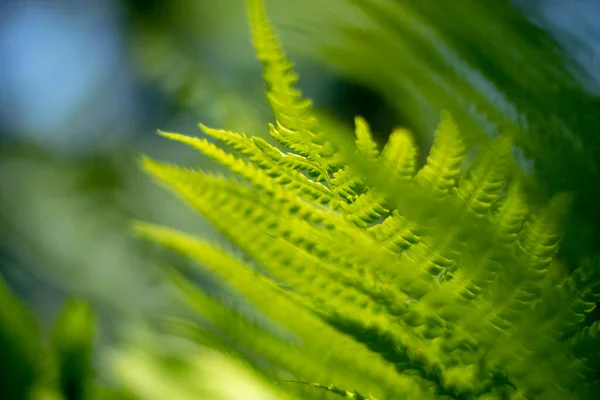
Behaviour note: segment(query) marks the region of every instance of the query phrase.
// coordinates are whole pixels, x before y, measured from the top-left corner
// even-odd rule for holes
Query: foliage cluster
[[[279,386],[283,395],[315,398],[317,389],[351,398],[534,398],[547,399],[592,398],[596,384],[598,323],[586,324],[586,316],[600,299],[597,261],[587,262],[565,278],[555,257],[560,237],[561,223],[569,206],[569,196],[557,195],[539,213],[531,210],[511,158],[512,140],[508,135],[492,141],[468,163],[468,146],[449,115],[443,115],[425,165],[417,167],[415,146],[406,130],[396,129],[380,152],[364,119],[356,118],[356,143],[351,147],[340,138],[320,130],[309,101],[294,87],[297,79],[258,0],[249,1],[254,46],[263,66],[268,99],[277,121],[268,127],[271,136],[290,151],[281,149],[260,138],[201,126],[206,135],[234,151],[230,153],[209,140],[168,133],[163,136],[192,146],[245,179],[241,181],[143,159],[145,169],[189,203],[254,261],[245,262],[191,235],[144,223],[137,224],[138,233],[198,261],[261,311],[269,322],[238,309],[225,299],[213,298],[197,288],[182,272],[171,269],[170,275],[191,307],[209,322],[201,325],[189,320],[171,320],[173,329],[242,358],[271,381],[309,382],[309,387],[291,383]]]

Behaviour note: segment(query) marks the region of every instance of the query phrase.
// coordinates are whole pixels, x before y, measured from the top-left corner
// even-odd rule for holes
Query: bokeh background
[[[0,0],[0,275],[47,330],[66,296],[76,295],[91,302],[102,320],[101,342],[110,343],[121,321],[146,320],[177,311],[179,306],[160,279],[160,269],[172,261],[130,236],[130,222],[135,219],[149,220],[221,240],[204,221],[143,175],[136,164],[138,156],[145,153],[159,159],[205,168],[214,168],[210,162],[193,151],[156,137],[156,129],[199,135],[197,123],[266,137],[266,123],[271,119],[257,62],[250,43],[243,0]],[[566,268],[599,252],[600,139],[600,2],[589,0],[402,1],[398,0],[266,0],[267,9],[301,77],[300,86],[332,128],[351,131],[354,115],[366,116],[382,144],[394,126],[410,127],[425,156],[441,111],[450,110],[475,148],[506,129],[518,137],[515,155],[532,178],[531,198],[539,202],[560,191],[573,191],[575,202],[561,256]]]

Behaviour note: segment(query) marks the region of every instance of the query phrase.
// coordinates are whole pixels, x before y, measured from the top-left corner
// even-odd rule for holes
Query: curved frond
[[[373,160],[377,158],[379,154],[378,146],[376,142],[374,141],[372,133],[369,126],[367,122],[364,118],[360,117],[356,117],[355,120],[356,146],[359,153],[360,154]]]
[[[298,172],[279,166],[276,158],[284,156],[276,148],[268,147],[267,143],[262,144],[259,140],[251,140],[244,136],[230,132],[206,129],[207,133],[230,143],[243,154],[249,157],[256,167],[226,152],[206,140],[173,133],[161,132],[163,136],[189,145],[197,149],[209,157],[260,187],[271,190],[278,185],[285,184],[288,190],[308,200],[323,204],[335,205],[333,194],[324,186],[307,178]]]
[[[460,175],[466,149],[466,145],[456,125],[448,113],[443,113],[442,118],[435,135],[433,144],[426,162],[422,169],[417,173],[416,180],[421,183],[427,183],[433,188],[437,196],[441,198],[448,196],[458,182]]]
[[[390,135],[388,141],[384,147],[379,158],[381,162],[381,166],[396,176],[394,178],[403,181],[411,181],[416,171],[416,162],[417,148],[412,138],[407,130],[403,129],[395,129]]]
[[[376,398],[370,395],[366,397],[355,391],[350,391],[339,388],[333,385],[324,385],[317,383],[312,383],[300,381],[284,381],[281,383],[294,383],[299,384],[306,385],[329,392],[348,399],[361,400],[377,400]]]
[[[495,201],[499,198],[501,189],[505,186],[508,176],[511,154],[512,142],[508,136],[502,136],[491,144],[481,155],[466,172],[461,178],[458,185],[458,196],[464,200],[466,208],[479,215],[485,216],[488,212]]]
[[[165,137],[190,145],[245,179],[240,181],[142,159],[144,169],[188,203],[253,261],[252,266],[190,235],[147,224],[137,225],[138,233],[197,262],[256,308],[254,314],[232,303],[223,295],[209,296],[181,273],[171,270],[168,275],[187,304],[203,319],[196,321],[172,321],[172,327],[198,341],[244,359],[269,380],[281,382],[280,391],[305,398],[338,396],[359,399],[591,399],[596,388],[599,359],[598,325],[592,312],[600,298],[600,279],[597,262],[572,268],[573,273],[560,277],[552,269],[564,261],[557,257],[563,221],[570,203],[569,195],[557,194],[540,212],[532,208],[511,157],[512,141],[509,135],[490,141],[463,172],[467,146],[451,117],[444,112],[424,167],[417,171],[415,145],[408,131],[396,128],[380,153],[366,120],[357,116],[354,143],[336,132],[321,132],[310,104],[295,87],[297,79],[265,14],[263,0],[248,0],[254,45],[263,66],[268,98],[277,121],[268,127],[272,136],[291,150],[285,153],[261,138],[200,126],[212,141],[164,132]]]
[[[395,374],[393,366],[365,348],[341,334],[305,308],[303,304],[295,301],[293,296],[289,297],[266,278],[241,263],[225,253],[188,235],[165,228],[146,224],[138,224],[136,228],[137,232],[148,239],[171,248],[199,262],[222,277],[225,281],[273,320],[279,323],[296,335],[302,342],[302,347],[292,343],[281,346],[273,346],[273,340],[259,335],[248,335],[248,325],[242,330],[227,330],[228,333],[240,334],[235,338],[261,354],[277,362],[282,366],[311,379],[335,381],[345,385],[351,385],[356,382],[371,383],[369,387],[384,395],[392,396],[409,393],[418,393],[425,398],[429,397],[418,381]],[[229,313],[214,314],[212,320],[238,318]],[[321,363],[317,365],[309,363],[307,357],[316,354],[320,357]],[[195,293],[196,301],[202,301],[201,306],[207,304],[207,296]],[[364,369],[356,369],[353,364],[365,365]],[[210,309],[205,311],[209,314],[215,310]],[[188,284],[186,291],[193,290]],[[180,277],[179,282],[186,283]],[[236,324],[248,322],[238,321]]]
[[[321,175],[328,179],[329,170],[327,159],[333,155],[331,146],[321,134],[316,133],[318,128],[318,122],[311,109],[312,107],[310,100],[303,98],[301,92],[295,87],[298,77],[292,69],[292,64],[287,60],[283,51],[264,10],[263,0],[250,0],[248,4],[253,43],[255,47],[257,58],[262,62],[264,80],[267,86],[267,97],[275,115],[276,125],[271,127],[270,132],[279,142],[306,157],[315,164]]]

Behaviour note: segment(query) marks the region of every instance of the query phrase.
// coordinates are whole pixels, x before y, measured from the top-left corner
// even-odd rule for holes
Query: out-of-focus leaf
[[[0,387],[3,398],[19,400],[27,398],[32,390],[40,374],[38,362],[42,349],[40,345],[40,339],[37,325],[33,317],[23,304],[19,302],[6,285],[4,281],[0,276]]]
[[[252,370],[238,361],[213,351],[205,351],[190,343],[176,343],[163,337],[158,343],[146,333],[135,339],[135,343],[130,343],[129,347],[119,348],[109,359],[115,373],[136,398],[147,400],[194,400],[198,399],[209,400],[284,400],[289,399],[279,393],[275,393],[273,389],[259,378]]]
[[[91,380],[93,371],[92,366],[92,353],[95,330],[95,321],[90,307],[87,303],[76,300],[68,300],[65,305],[55,325],[52,339],[53,351],[56,358],[58,370],[58,385],[66,400],[82,400],[89,398]]]

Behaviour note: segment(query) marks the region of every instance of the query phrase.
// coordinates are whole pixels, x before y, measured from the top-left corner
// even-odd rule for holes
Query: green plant
[[[0,389],[4,397],[17,400],[26,399],[30,400],[131,399],[124,392],[101,386],[95,380],[95,373],[92,361],[92,353],[96,327],[95,318],[89,305],[85,302],[73,299],[66,301],[53,327],[48,345],[44,345],[45,340],[34,317],[9,289],[0,277],[0,360],[2,375],[0,379]]]
[[[512,142],[509,136],[499,137],[480,152],[465,170],[468,149],[450,115],[443,115],[425,166],[416,168],[416,149],[407,131],[396,129],[381,152],[373,140],[365,120],[356,118],[356,143],[350,147],[344,139],[320,130],[309,103],[294,86],[296,78],[266,17],[262,0],[248,1],[254,46],[263,66],[268,98],[277,122],[268,128],[273,138],[294,152],[282,151],[261,138],[200,126],[207,135],[234,150],[239,156],[230,154],[207,139],[162,132],[166,137],[192,146],[244,178],[244,182],[143,159],[144,168],[195,208],[254,261],[246,263],[215,246],[190,235],[146,223],[137,224],[137,233],[196,260],[257,308],[266,319],[223,298],[208,296],[180,271],[168,271],[188,304],[208,322],[170,318],[171,329],[241,358],[278,385],[281,396],[316,398],[336,395],[357,399],[441,398],[530,399],[591,399],[598,388],[595,376],[599,361],[598,324],[585,321],[600,296],[597,262],[589,262],[565,277],[555,256],[570,196],[556,195],[544,209],[535,213],[529,206],[511,159]]]

